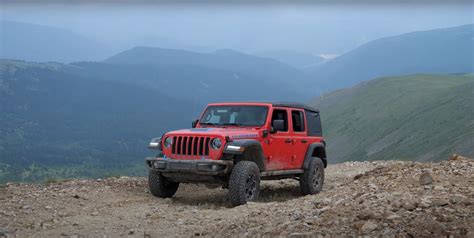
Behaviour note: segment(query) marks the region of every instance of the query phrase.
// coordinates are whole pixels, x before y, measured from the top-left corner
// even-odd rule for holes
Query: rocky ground
[[[36,237],[109,237],[128,236],[132,237],[249,236],[289,236],[293,237],[316,236],[355,236],[359,235],[380,236],[405,236],[426,237],[439,236],[474,237],[474,160],[455,156],[449,160],[438,163],[420,163],[395,161],[353,162],[331,165],[327,169],[324,191],[317,195],[300,197],[298,182],[293,180],[267,181],[262,182],[262,197],[258,202],[234,208],[228,206],[226,189],[209,189],[203,186],[187,184],[181,186],[173,199],[158,199],[148,193],[145,178],[122,177],[99,180],[77,180],[44,185],[10,184],[0,188],[0,236]]]

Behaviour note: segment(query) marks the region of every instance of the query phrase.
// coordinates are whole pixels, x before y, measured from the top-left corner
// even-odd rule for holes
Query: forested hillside
[[[193,104],[178,99],[165,96],[153,90],[131,84],[84,78],[68,73],[73,66],[58,64],[40,64],[15,61],[1,61],[0,67],[0,183],[9,180],[43,181],[48,178],[75,177],[87,176],[92,177],[110,174],[135,174],[143,172],[143,159],[148,153],[146,146],[150,138],[161,135],[164,131],[182,127],[189,126],[192,119]]]
[[[265,69],[258,72],[255,67],[250,70],[239,68],[219,69],[193,65],[169,64],[165,65],[102,63],[87,62],[67,64],[53,63],[33,63],[22,61],[0,60],[0,169],[0,183],[8,180],[37,181],[68,177],[90,177],[105,176],[109,174],[142,174],[145,170],[143,158],[151,153],[146,148],[148,140],[173,129],[190,127],[191,121],[197,117],[206,103],[218,101],[256,101],[303,98],[301,94],[297,95],[294,90],[289,89],[289,81],[283,87],[281,78],[277,83],[270,80],[258,80],[259,75],[265,75]],[[261,58],[261,63],[282,64],[275,61]],[[292,67],[286,66],[288,70],[292,71]]]

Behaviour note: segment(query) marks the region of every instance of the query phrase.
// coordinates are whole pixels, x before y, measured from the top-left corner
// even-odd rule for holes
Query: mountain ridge
[[[66,63],[75,61],[92,60],[99,60],[105,57],[113,51],[100,43],[83,36],[77,33],[62,28],[37,24],[4,20],[0,20],[0,35],[1,39],[0,50],[0,58],[40,62],[57,62]]]
[[[360,46],[336,58],[326,62],[320,65],[311,72],[316,81],[321,84],[326,92],[334,89],[353,86],[359,82],[385,76],[399,76],[420,73],[444,74],[459,73],[470,73],[474,72],[474,24],[469,24],[456,27],[413,32],[403,34],[374,40]]]

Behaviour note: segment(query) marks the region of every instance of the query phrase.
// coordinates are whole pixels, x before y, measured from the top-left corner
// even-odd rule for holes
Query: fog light
[[[165,169],[166,167],[166,162],[162,161],[154,161],[152,164],[153,168],[156,169]]]

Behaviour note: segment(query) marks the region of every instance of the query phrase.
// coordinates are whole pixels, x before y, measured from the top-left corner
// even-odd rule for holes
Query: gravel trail
[[[438,163],[421,163],[394,161],[350,162],[327,166],[324,191],[316,195],[301,197],[299,190],[299,183],[295,180],[263,181],[260,201],[231,209],[227,200],[227,190],[219,188],[209,189],[202,185],[182,184],[174,197],[170,199],[159,199],[148,193],[146,179],[138,177],[125,177],[94,180],[75,180],[44,185],[10,184],[0,188],[0,236],[37,237],[160,237],[230,236],[299,237],[320,235],[325,236],[387,235],[420,236],[424,237],[437,236],[474,237],[474,161],[456,155],[449,160]]]

